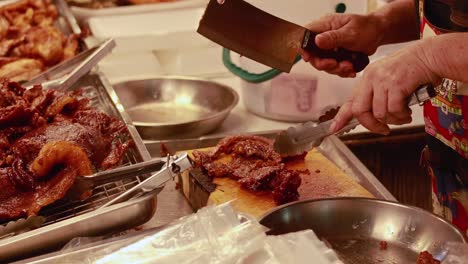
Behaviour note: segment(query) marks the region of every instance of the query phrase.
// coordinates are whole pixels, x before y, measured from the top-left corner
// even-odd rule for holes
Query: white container
[[[73,14],[79,23],[85,24],[90,18],[96,17],[115,16],[119,16],[133,14],[138,14],[152,12],[152,13],[163,12],[180,9],[185,9],[205,6],[208,0],[181,0],[173,2],[167,2],[151,4],[121,6],[106,8],[96,9],[72,6],[70,8]]]
[[[263,117],[282,121],[301,122],[312,120],[316,120],[328,110],[340,106],[351,94],[352,89],[356,83],[356,79],[342,78],[316,70],[307,63],[300,61],[293,68],[290,74],[281,74],[271,80],[259,84],[242,81],[242,96],[245,107],[250,111]],[[367,1],[351,1],[324,0],[318,1],[299,0],[277,1],[247,0],[252,4],[271,14],[300,25],[304,25],[328,13],[335,13],[336,4],[342,3],[346,5],[346,12],[363,14],[367,13]],[[271,69],[248,58],[240,57],[240,67],[252,73],[261,73]]]

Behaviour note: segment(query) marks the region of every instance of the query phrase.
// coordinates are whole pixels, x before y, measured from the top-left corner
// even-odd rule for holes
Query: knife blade
[[[333,120],[320,123],[313,122],[309,122],[293,127],[289,127],[287,130],[283,131],[276,136],[274,143],[274,150],[284,157],[300,155],[320,145],[324,138],[333,134],[339,135],[349,131],[359,125],[359,121],[355,118],[352,118],[341,130],[331,134],[329,130]],[[417,104],[421,105],[428,100],[436,96],[436,92],[431,84],[427,84],[419,87],[410,98],[408,105],[411,106]]]
[[[200,21],[197,32],[209,39],[239,54],[276,69],[289,73],[301,49],[305,50],[320,58],[332,58],[338,61],[350,61],[353,65],[355,71],[358,72],[364,69],[369,62],[368,56],[364,53],[352,51],[343,48],[339,48],[334,50],[322,50],[315,45],[315,37],[317,34],[305,28],[272,15],[242,0],[227,0],[221,3],[216,0],[210,0],[204,13]]]

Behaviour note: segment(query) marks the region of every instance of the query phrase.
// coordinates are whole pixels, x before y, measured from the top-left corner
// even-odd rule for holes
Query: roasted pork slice
[[[204,170],[207,175],[213,178],[218,177],[228,177],[239,182],[241,186],[251,191],[271,191],[273,198],[277,204],[281,204],[297,200],[299,197],[298,189],[301,183],[300,173],[308,173],[308,171],[295,171],[286,169],[280,155],[274,151],[271,140],[262,137],[241,135],[239,136],[226,137],[219,142],[217,146],[210,151],[194,151],[193,154],[195,164]]]
[[[91,163],[86,153],[78,145],[64,141],[49,142],[44,146],[29,168],[26,167],[22,159],[18,158],[14,161],[12,167],[0,169],[0,188],[3,190],[0,194],[0,220],[6,220],[19,217],[36,215],[42,207],[50,204],[59,199],[63,198],[73,184],[76,177],[89,175],[93,173]],[[82,197],[86,197],[90,193],[86,192]]]
[[[83,149],[96,168],[100,168],[101,163],[110,152],[112,138],[104,137],[101,132],[91,127],[86,126],[68,121],[62,121],[64,122],[51,123],[36,129],[29,132],[19,139],[14,142],[11,147],[13,154],[23,160],[28,164],[36,158],[43,147],[48,143],[58,141],[62,141],[74,143]]]

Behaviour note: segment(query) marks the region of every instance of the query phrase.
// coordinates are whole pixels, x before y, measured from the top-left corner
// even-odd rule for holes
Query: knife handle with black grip
[[[357,52],[348,50],[343,48],[339,48],[332,50],[324,50],[318,47],[315,43],[315,38],[317,34],[309,30],[306,30],[304,36],[302,44],[302,48],[307,51],[320,58],[328,58],[335,59],[339,62],[344,61],[350,61],[353,65],[355,72],[359,72],[363,70],[369,63],[369,57],[365,54],[361,52]]]

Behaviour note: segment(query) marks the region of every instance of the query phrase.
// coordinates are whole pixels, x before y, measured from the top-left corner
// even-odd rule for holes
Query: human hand
[[[380,60],[368,66],[365,70],[362,77],[355,88],[351,97],[340,109],[336,116],[330,128],[331,132],[336,132],[344,126],[351,120],[353,116],[357,118],[362,125],[373,132],[381,134],[388,134],[390,131],[388,124],[394,124],[399,125],[411,122],[411,110],[408,105],[408,101],[413,92],[420,86],[427,83],[436,84],[440,82],[440,77],[435,73],[431,69],[420,46],[421,42],[407,48],[393,55]]]
[[[325,50],[335,49],[340,47],[355,51],[363,52],[368,55],[372,55],[380,44],[383,38],[382,22],[378,16],[369,15],[341,14],[332,14],[321,18],[306,26],[310,30],[319,34],[315,37],[315,42],[318,47]],[[317,69],[343,77],[355,77],[356,73],[351,62],[347,61],[338,62],[334,59],[321,59],[302,49],[301,54],[303,59],[308,62]]]

